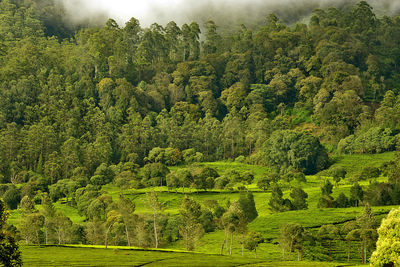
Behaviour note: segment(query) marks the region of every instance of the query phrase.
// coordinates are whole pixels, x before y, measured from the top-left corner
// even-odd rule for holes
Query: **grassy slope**
[[[258,253],[270,261],[281,259],[281,252],[277,240],[279,232],[279,227],[283,224],[290,222],[294,222],[299,223],[306,227],[315,228],[325,224],[339,224],[345,221],[354,219],[362,212],[363,208],[331,209],[321,209],[317,208],[317,203],[320,196],[320,191],[319,187],[325,178],[320,176],[308,176],[306,183],[299,184],[296,182],[292,182],[291,186],[302,186],[309,195],[309,209],[302,211],[293,211],[273,214],[269,210],[267,204],[270,196],[270,192],[262,192],[254,184],[249,187],[253,191],[259,217],[249,225],[250,229],[263,233],[263,236],[268,239],[268,243],[261,244]],[[336,158],[335,165],[344,166],[349,173],[348,178],[360,172],[363,167],[367,165],[379,166],[384,162],[393,159],[393,153],[385,153],[377,155],[361,155],[343,156]],[[145,192],[150,189],[136,190],[127,190],[123,192],[110,184],[102,188],[114,197],[114,201],[122,193],[134,199],[137,213],[146,213],[148,210],[145,204]],[[221,175],[231,168],[241,172],[248,170],[252,170],[255,175],[255,183],[263,173],[267,172],[269,168],[236,163],[226,162],[203,163],[217,169]],[[196,251],[207,253],[219,253],[223,235],[223,231],[216,231],[205,235],[201,241]],[[213,199],[224,205],[228,200],[232,201],[239,198],[239,192],[220,192],[216,191],[208,192],[197,192],[191,191],[190,195],[200,203],[207,199]],[[164,191],[158,195],[160,200],[166,203],[166,208],[165,212],[170,215],[178,214],[181,201],[184,196],[180,190],[178,193],[168,193],[166,188],[156,188],[156,191]],[[74,209],[62,204],[57,204],[57,208],[61,210],[76,223],[82,223],[83,219]],[[341,182],[339,187],[334,189],[333,197],[337,197],[342,191],[348,195],[351,185],[347,180]],[[183,245],[179,242],[167,245],[168,249],[184,249]],[[374,207],[373,210],[380,213],[387,212],[393,207]],[[238,243],[234,242],[233,252],[235,256],[241,254],[241,249]],[[18,214],[13,211],[10,221],[14,223],[18,221]],[[288,185],[284,191],[286,198],[290,191]],[[251,253],[246,251],[244,256],[253,257]],[[366,186],[369,182],[365,182],[360,183]],[[379,180],[386,180],[382,176]],[[173,171],[180,167],[174,167]]]
[[[317,267],[321,266],[339,266],[336,264],[321,263],[315,262],[272,262],[265,258],[247,258],[235,256],[231,257],[196,253],[191,253],[156,250],[143,250],[127,249],[112,247],[108,249],[98,248],[88,246],[84,247],[69,247],[65,246],[61,247],[50,246],[48,247],[22,246],[21,249],[23,257],[24,266],[93,266],[188,266],[199,266],[203,267],[212,266],[275,266],[313,266]]]

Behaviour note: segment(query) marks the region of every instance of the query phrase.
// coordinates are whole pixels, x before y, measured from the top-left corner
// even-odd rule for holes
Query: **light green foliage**
[[[385,264],[394,264],[395,267],[400,264],[400,239],[399,235],[400,231],[399,227],[400,225],[400,209],[393,209],[385,219],[383,219],[381,224],[378,230],[378,235],[377,248],[371,256],[370,261],[373,266],[385,266]]]

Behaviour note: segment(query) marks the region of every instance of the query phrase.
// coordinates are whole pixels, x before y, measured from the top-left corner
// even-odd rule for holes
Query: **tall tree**
[[[201,223],[200,218],[202,214],[201,208],[200,204],[195,201],[191,198],[186,196],[182,201],[181,207],[179,212],[181,220],[181,224],[179,227],[179,232],[182,236],[184,241],[186,250],[193,250],[198,240],[202,237],[204,233],[204,229]]]
[[[160,241],[160,240],[159,236],[161,231],[160,226],[160,222],[162,213],[164,209],[164,203],[160,202],[158,198],[157,193],[153,191],[149,193],[146,193],[146,198],[147,204],[150,209],[152,212],[152,219],[154,234],[154,244],[155,248],[158,248]]]

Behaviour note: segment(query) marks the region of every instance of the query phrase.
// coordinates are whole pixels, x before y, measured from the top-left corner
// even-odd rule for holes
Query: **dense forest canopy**
[[[363,156],[370,161],[364,167],[362,156],[353,156],[353,162],[341,165],[334,161],[342,154],[375,154],[397,150],[400,146],[400,16],[378,16],[365,0],[345,9],[335,8],[315,9],[306,23],[284,24],[277,15],[271,14],[255,25],[234,25],[228,30],[211,20],[178,24],[172,21],[164,25],[154,23],[147,27],[134,17],[121,26],[113,18],[97,28],[88,21],[74,26],[65,23],[65,9],[54,0],[0,0],[0,197],[17,218],[18,228],[4,224],[4,228],[29,244],[108,244],[159,248],[182,241],[186,250],[194,250],[204,235],[216,231],[221,252],[232,255],[233,240],[240,243],[242,252],[246,249],[256,253],[259,243],[280,244],[284,254],[297,251],[299,261],[307,247],[318,247],[308,259],[328,260],[327,252],[347,252],[348,261],[358,248],[364,264],[374,248],[376,237],[385,238],[384,233],[375,230],[378,225],[370,206],[400,205],[400,154],[391,153]],[[329,213],[336,221],[321,216],[317,230],[314,221],[307,228],[297,223],[277,226],[289,216],[313,218],[332,208],[351,208],[360,212],[359,205],[365,205],[364,212],[357,218],[354,212]],[[329,253],[329,260],[344,258]],[[371,162],[375,155],[379,162]]]
[[[172,166],[184,160],[182,154],[200,160],[234,159],[244,155],[248,162],[262,164],[277,162],[282,165],[311,173],[327,168],[326,157],[320,164],[315,163],[325,150],[319,143],[323,143],[328,152],[335,151],[342,153],[375,153],[394,150],[399,143],[400,98],[399,93],[400,17],[377,17],[368,3],[363,1],[346,11],[333,8],[314,10],[308,25],[300,23],[290,26],[281,23],[276,15],[272,14],[265,19],[265,23],[252,30],[242,24],[236,32],[219,32],[218,27],[212,20],[200,25],[195,22],[179,25],[172,21],[165,25],[154,24],[144,29],[134,17],[122,27],[110,18],[103,27],[85,27],[69,28],[57,17],[64,11],[51,1],[17,1],[5,0],[0,2],[0,130],[1,160],[0,173],[2,181],[16,183],[36,180],[46,186],[66,178],[81,177],[92,178],[99,167],[130,163],[133,167],[158,162]],[[287,141],[301,131],[301,137],[289,147],[279,147],[278,134],[272,134],[281,130]],[[273,153],[264,154],[266,150],[276,152],[276,156],[290,150],[288,159],[273,158]],[[156,156],[157,149],[166,149],[161,158]]]

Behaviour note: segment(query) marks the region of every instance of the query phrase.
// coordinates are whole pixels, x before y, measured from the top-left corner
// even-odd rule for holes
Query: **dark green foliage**
[[[1,230],[0,235],[0,260],[3,265],[7,267],[16,266],[22,266],[22,262],[21,253],[19,250],[18,244],[12,235],[5,230],[5,225],[9,215],[5,204],[3,200],[0,200],[0,226]]]
[[[148,186],[162,186],[166,185],[165,178],[166,180],[166,175],[170,172],[169,170],[164,164],[160,163],[149,163],[144,166],[141,170],[140,174],[142,178],[142,182]]]
[[[293,205],[289,199],[285,199],[284,200],[282,191],[280,188],[276,183],[272,188],[271,191],[272,191],[270,199],[268,203],[270,210],[277,212],[287,211],[293,209]]]
[[[21,193],[19,189],[18,189],[14,186],[12,186],[5,192],[2,198],[9,209],[15,209],[17,208],[19,203],[20,203],[21,197]]]
[[[337,198],[335,201],[335,206],[339,208],[344,208],[349,207],[350,203],[348,198],[347,197],[344,193],[341,193]]]
[[[328,156],[325,150],[317,138],[307,133],[299,133],[292,131],[275,131],[263,146],[264,162],[273,166],[280,168],[285,168],[292,167],[298,170],[304,171],[307,174],[311,174],[319,171],[325,168],[328,163]]]
[[[363,168],[359,176],[359,179],[364,180],[378,178],[380,176],[381,172],[379,168],[370,166],[368,166]]]
[[[340,180],[344,179],[347,173],[347,172],[343,167],[339,166],[331,168],[330,167],[329,172],[330,176],[332,176],[333,180],[337,186],[340,181]]]
[[[250,192],[246,192],[248,193],[242,193],[240,196],[238,201],[242,209],[247,222],[249,223],[253,221],[258,215],[256,208],[253,194]]]
[[[333,197],[331,196],[332,192],[333,186],[329,180],[327,180],[321,187],[321,196],[318,203],[318,207],[321,208],[332,208],[336,205],[335,204]]]
[[[356,207],[358,207],[361,202],[363,201],[364,197],[364,192],[361,186],[357,183],[355,183],[350,189],[350,197],[353,202],[354,202]]]
[[[308,206],[307,201],[308,195],[302,188],[298,187],[299,188],[293,188],[290,194],[290,196],[292,199],[293,208],[296,210],[308,209],[307,208]]]

